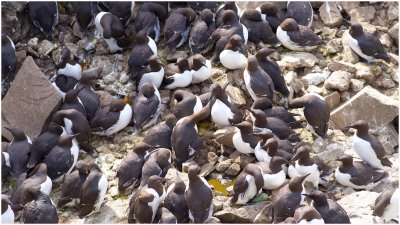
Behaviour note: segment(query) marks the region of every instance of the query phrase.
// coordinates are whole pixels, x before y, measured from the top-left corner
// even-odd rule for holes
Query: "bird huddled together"
[[[314,159],[311,147],[303,142],[299,134],[305,127],[316,139],[329,141],[330,108],[325,98],[315,93],[297,93],[286,83],[280,67],[272,57],[279,45],[291,51],[314,51],[327,43],[312,30],[313,10],[310,2],[288,2],[286,9],[281,10],[272,2],[262,2],[254,9],[242,9],[234,2],[140,2],[120,2],[29,2],[29,15],[34,25],[50,40],[59,18],[59,4],[70,4],[83,36],[95,29],[107,45],[110,54],[131,50],[126,67],[138,94],[132,99],[115,98],[108,104],[103,103],[93,84],[101,78],[99,69],[85,69],[67,47],[63,47],[53,77],[49,81],[62,98],[62,103],[58,110],[49,116],[49,121],[39,136],[32,139],[19,127],[5,127],[13,137],[6,150],[2,149],[2,182],[11,179],[16,182],[10,197],[2,194],[2,223],[12,223],[20,216],[23,223],[59,223],[58,209],[77,210],[81,219],[100,211],[109,189],[109,181],[115,179],[104,174],[98,160],[82,160],[82,155],[99,156],[97,150],[91,143],[93,136],[110,137],[129,126],[145,138],[136,142],[122,159],[116,174],[118,192],[122,195],[130,195],[127,213],[127,223],[204,223],[213,216],[213,188],[201,174],[198,159],[202,150],[206,148],[205,139],[199,132],[199,122],[208,122],[219,128],[236,127],[228,143],[217,144],[231,146],[241,154],[254,156],[258,162],[245,165],[235,179],[230,204],[245,205],[261,193],[272,193],[273,223],[351,223],[348,214],[339,204],[320,189],[321,165]],[[346,127],[354,130],[353,147],[360,160],[346,154],[337,159],[339,165],[333,173],[338,184],[359,190],[388,177],[384,169],[392,165],[381,142],[369,132],[369,124],[361,118]],[[389,57],[376,35],[364,31],[360,23],[354,22],[349,25],[349,34],[345,40],[354,52],[369,63],[389,62]],[[238,71],[243,81],[242,87],[248,95],[249,107],[238,107],[225,90],[235,84],[210,82],[215,67]],[[383,222],[398,219],[399,188],[386,190],[376,200],[373,214]],[[17,65],[14,42],[3,33],[2,38],[2,78],[7,78]],[[165,65],[159,53],[159,46],[165,46],[167,52],[172,53],[187,46],[191,55]],[[205,85],[208,91],[197,95],[185,89],[193,84]],[[168,188],[166,175],[171,168],[176,168],[176,178]],[[171,90],[171,104],[163,102],[159,90]],[[55,204],[51,198],[54,184],[60,185],[60,195]],[[133,23],[136,29],[135,37],[130,37],[126,31],[127,26]],[[301,115],[291,112],[292,109],[302,109],[305,121],[298,120]],[[282,99],[286,103],[278,105],[276,98]],[[188,182],[180,177],[187,172]],[[253,43],[256,49],[250,50],[249,43]]]

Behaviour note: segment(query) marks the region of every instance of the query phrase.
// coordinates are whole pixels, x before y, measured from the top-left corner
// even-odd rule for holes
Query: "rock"
[[[243,75],[244,69],[240,69],[236,70],[230,70],[227,74],[227,79],[230,84],[232,84],[237,87],[241,87],[244,86],[244,80]]]
[[[103,106],[109,105],[114,99],[114,97],[110,94],[107,92],[101,90],[99,91],[94,91],[99,95],[100,99],[100,105]]]
[[[178,174],[179,176],[187,186],[189,182],[188,175],[189,174],[180,172],[174,168],[170,168],[167,173],[165,177],[165,178],[169,180],[166,181],[165,187],[169,187],[171,184],[175,183],[177,175]]]
[[[9,140],[12,140],[12,135],[3,127],[16,127],[20,128],[33,140],[39,135],[46,126],[53,113],[59,108],[62,99],[49,82],[46,76],[41,72],[40,68],[36,65],[31,56],[28,56],[22,65],[1,104],[2,106],[2,135]]]
[[[241,168],[239,164],[238,163],[235,163],[231,164],[229,168],[225,170],[225,174],[226,174],[230,176],[237,176],[239,173]]]
[[[391,123],[390,123],[385,126],[379,129],[379,132],[377,137],[385,148],[386,153],[391,154],[392,154],[396,151],[395,148],[395,147],[399,145],[399,135],[396,130],[393,124]]]
[[[339,40],[337,39],[332,40],[328,41],[327,46],[326,45],[328,52],[328,53],[333,54],[339,52],[343,51],[342,50],[342,48]]]
[[[331,110],[337,107],[340,103],[340,94],[336,91],[324,97]]]
[[[79,45],[72,43],[66,43],[63,45],[68,48],[73,55],[79,58],[84,58],[84,57],[81,47]]]
[[[355,122],[355,121],[363,119],[369,122],[369,127],[372,129],[381,127],[391,122],[398,114],[399,110],[398,106],[398,102],[394,99],[390,97],[386,96],[382,94],[378,91],[370,86],[366,86],[349,100],[331,113],[330,120],[332,121],[332,125],[337,129],[342,129],[346,126]]]
[[[203,165],[202,165],[200,169],[200,176],[206,177],[207,176],[212,172],[214,171],[215,167],[213,163],[207,163]]]
[[[57,48],[57,45],[47,40],[42,40],[44,41],[41,41],[39,45],[38,50],[39,55],[44,56],[42,55],[47,55],[55,49]]]
[[[355,191],[353,188],[349,187],[348,187],[346,188],[342,191],[343,196],[344,195],[349,195],[355,192]]]
[[[273,222],[272,212],[273,206],[272,204],[267,204],[256,216],[253,222],[253,223],[260,224],[272,224]]]
[[[351,18],[351,22],[364,22],[368,23],[374,18],[375,14],[375,7],[371,6],[364,6],[360,7],[357,7],[350,10],[349,15]]]
[[[130,75],[125,72],[122,72],[120,76],[119,81],[123,84],[127,84],[130,79]]]
[[[214,153],[216,152],[208,152],[207,158],[209,163],[214,164],[218,161],[218,156]]]
[[[228,85],[225,91],[226,93],[231,99],[234,104],[240,107],[245,105],[246,103],[246,101],[244,93],[242,90],[234,86],[230,85]]]
[[[242,154],[240,152],[236,151],[229,156],[229,157],[233,159],[234,159],[234,163],[235,163],[239,164],[242,169],[248,164],[253,162],[257,160],[256,159],[254,156]],[[238,156],[234,158],[233,154],[238,154]]]
[[[103,77],[103,82],[107,85],[108,85],[112,84],[116,82],[116,75],[115,73],[111,73],[108,75]]]
[[[372,216],[371,209],[374,205],[375,200],[380,193],[365,191],[359,191],[345,196],[341,199],[337,201],[344,209],[347,213],[350,218],[351,223],[361,224],[362,223],[371,223],[373,217]]]
[[[328,75],[324,73],[310,73],[303,77],[302,76],[302,80],[305,81],[310,85],[318,85],[322,83],[327,79]]]
[[[340,71],[338,70],[345,71],[351,73],[355,73],[357,69],[355,68],[353,64],[348,63],[344,62],[332,61],[328,64],[328,69],[332,71]]]
[[[212,68],[211,78],[213,81],[218,79],[224,76],[224,74],[225,74],[223,70],[216,68]]]
[[[171,62],[175,62],[178,60],[176,59],[182,58],[187,59],[188,57],[188,55],[186,51],[176,51],[169,53],[167,56],[166,60]]]
[[[28,46],[32,48],[33,50],[37,51],[39,47],[39,39],[35,37],[35,38],[30,39],[28,42]]]
[[[396,41],[397,45],[399,44],[399,24],[398,22],[390,28],[388,32],[388,33],[390,36],[391,37]]]
[[[205,224],[221,224],[221,222],[218,218],[214,217],[209,218],[206,222],[205,220]]]
[[[236,206],[229,206],[229,202],[228,201],[224,203],[224,209],[221,211],[215,213],[214,216],[218,218],[219,218],[222,223],[253,223],[254,220],[258,214],[267,204],[267,202],[260,202],[252,205]]]
[[[347,147],[342,144],[338,143],[333,143],[331,144],[327,145],[325,149],[317,148],[313,148],[313,150],[322,151],[314,156],[329,164],[331,165],[329,166],[333,166],[335,165],[335,161],[334,160],[341,157],[345,152],[346,148]]]
[[[103,77],[109,74],[113,71],[113,67],[114,67],[112,62],[111,61],[109,57],[105,56],[94,56],[92,60],[92,63],[90,64],[90,68],[95,67],[101,68],[100,78],[101,77]]]
[[[343,19],[341,14],[335,2],[324,2],[319,9],[320,14],[319,15],[321,19],[324,24],[330,27],[338,27],[342,25]]]
[[[383,88],[389,89],[397,86],[393,80],[389,78],[384,78],[382,79],[382,83],[381,83]]]
[[[232,143],[232,138],[236,131],[236,127],[232,126],[227,126],[214,132],[214,136],[217,143],[228,146],[232,148],[234,148],[233,141]]]
[[[215,166],[216,171],[220,172],[224,172],[230,167],[232,163],[232,159],[229,159],[225,160],[221,162],[216,164],[216,168]]]
[[[307,89],[309,93],[315,93],[320,94],[322,93],[322,89],[314,85],[309,85]]]
[[[357,78],[363,79],[367,81],[367,82],[371,82],[374,78],[376,76],[381,75],[379,74],[383,71],[382,70],[379,66],[375,65],[370,65],[362,63],[358,63],[355,65],[357,69],[355,76]]]
[[[346,61],[354,64],[358,62],[359,62],[359,57],[351,48],[347,43],[346,41],[347,39],[347,35],[349,35],[349,31],[345,31],[343,34],[342,40],[343,50],[343,57]]]
[[[393,41],[389,34],[382,32],[380,32],[378,36],[380,41],[385,48],[389,48],[390,50],[390,48],[393,44],[392,45]]]
[[[364,86],[365,81],[356,79],[351,79],[350,87],[354,92],[358,92],[358,91],[362,90],[362,89]]]
[[[318,61],[318,60],[313,54],[305,52],[289,52],[281,54],[281,60],[277,62],[281,68],[285,68],[288,70],[292,70],[296,68],[309,67],[313,67]]]
[[[22,64],[26,58],[27,56],[27,52],[24,50],[18,50],[20,51],[16,51],[16,56],[18,64]]]
[[[347,2],[341,1],[339,2],[339,1],[337,2],[338,6],[339,6],[343,9],[344,9],[347,14],[349,14],[351,10],[359,7],[360,6],[360,2]]]
[[[387,15],[390,22],[391,21],[398,20],[399,17],[399,13],[398,4],[394,4],[390,6],[389,7],[387,11]]]
[[[345,71],[334,71],[328,78],[325,82],[324,85],[327,89],[332,89],[341,91],[345,91],[349,89],[350,84],[352,76],[351,74]]]
[[[304,92],[305,86],[303,82],[299,79],[297,78],[297,74],[293,71],[289,71],[289,73],[288,71],[284,77],[287,84],[288,82],[289,84],[289,86],[293,89],[295,93],[300,93]]]

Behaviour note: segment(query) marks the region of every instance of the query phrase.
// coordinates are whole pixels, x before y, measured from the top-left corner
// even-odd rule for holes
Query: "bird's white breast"
[[[211,112],[212,121],[218,125],[219,127],[223,127],[231,125],[230,124],[229,119],[231,119],[235,116],[234,115],[230,108],[221,101],[218,99],[217,99],[212,107]]]
[[[223,50],[220,54],[220,61],[223,66],[227,68],[232,70],[237,69],[244,68],[247,64],[247,59],[243,54],[238,51],[234,51],[227,49],[228,50]]]

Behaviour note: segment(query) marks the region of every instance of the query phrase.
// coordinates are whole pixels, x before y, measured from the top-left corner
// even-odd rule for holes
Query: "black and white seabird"
[[[206,45],[207,41],[210,37],[216,28],[214,18],[214,14],[208,9],[203,9],[205,10],[201,11],[199,15],[193,23],[190,31],[189,38],[189,45],[193,54],[199,53],[203,53],[203,52],[207,47]]]
[[[100,7],[111,13],[116,16],[123,25],[126,26],[129,24],[131,15],[133,13],[135,6],[135,1],[120,1],[122,2],[116,1],[111,1],[107,2],[100,2],[98,3]]]
[[[133,110],[131,106],[121,99],[117,99],[112,101],[109,106],[98,110],[95,115],[91,122],[92,129],[101,128],[101,131],[93,133],[104,136],[109,136],[125,128],[129,124],[132,119]]]
[[[81,160],[75,164],[75,166],[74,171],[67,176],[63,183],[61,187],[61,191],[60,196],[58,200],[57,206],[62,207],[70,202],[75,200],[75,206],[79,202],[80,192],[81,187],[88,177],[90,168],[87,167],[89,166],[85,161]]]
[[[140,189],[136,195],[136,200],[134,203],[134,211],[133,209],[134,218],[137,223],[152,223],[154,220],[158,209],[160,205],[164,200],[166,195],[166,192],[162,182],[166,181],[166,179],[153,174],[148,181],[147,188]],[[130,207],[131,209],[131,204]]]
[[[276,33],[276,31],[282,21],[279,19],[281,19],[278,15],[278,9],[275,3],[271,2],[265,2],[255,9],[261,13],[261,17],[263,20],[268,22],[274,33]]]
[[[321,96],[315,93],[308,93],[301,97],[289,101],[289,105],[288,103],[289,108],[303,108],[304,115],[307,121],[307,128],[315,135],[323,138],[327,138],[327,133],[329,125],[330,112],[330,108],[325,99]]]
[[[63,48],[60,54],[60,62],[56,67],[58,76],[59,75],[71,76],[77,80],[81,79],[82,68],[78,61],[74,59],[71,59],[71,54],[69,49],[65,47],[66,48]]]
[[[263,130],[268,129],[272,131],[275,135],[281,139],[286,139],[293,142],[299,142],[300,140],[298,134],[291,129],[285,122],[277,118],[273,117],[267,117],[265,113],[261,110],[255,109],[250,109],[250,111],[254,119],[253,126],[258,130]]]
[[[213,98],[210,102],[197,113],[191,115],[180,119],[176,124],[172,132],[171,139],[171,145],[176,157],[175,166],[180,172],[182,169],[182,163],[183,163],[195,156],[195,155],[203,146],[203,140],[199,137],[196,123],[200,121],[205,119],[210,116],[211,109],[211,105],[216,101]]]
[[[32,148],[32,142],[30,138],[26,135],[22,129],[16,128],[11,128],[3,127],[6,129],[13,135],[13,139],[8,146],[7,151],[11,168],[11,174],[14,179],[17,179],[21,174],[26,172],[28,168],[27,169],[27,164],[29,159]]]
[[[80,112],[81,113],[86,117],[87,117],[87,113],[85,107],[82,102],[80,98],[78,96],[79,92],[85,87],[81,86],[80,89],[72,89],[68,91],[65,95],[63,103],[61,105],[59,110],[63,110],[74,109]]]
[[[228,43],[231,37],[236,34],[241,37],[244,44],[247,44],[248,36],[248,30],[244,25],[240,23],[238,18],[236,14],[231,10],[225,10],[222,14],[223,25],[219,27],[213,32],[211,36],[208,40],[206,44],[207,48],[207,52],[211,50],[215,46],[213,57],[209,60],[212,62],[218,62],[220,54]]]
[[[23,194],[31,196],[33,200],[27,203],[24,207],[22,214],[22,221],[27,224],[40,223],[58,223],[59,217],[58,219],[57,211],[56,207],[53,202],[49,196],[38,189],[33,187],[29,187],[27,191]]]
[[[74,109],[70,109],[68,110],[61,110],[53,114],[52,122],[65,127],[66,133],[70,135],[75,135],[80,147],[87,152],[90,153],[95,149],[89,143],[91,139],[92,133],[91,135],[92,130],[88,121],[84,115],[78,111]]]
[[[271,158],[274,156],[278,156],[282,157],[287,160],[290,161],[292,157],[292,154],[280,148],[279,147],[279,143],[277,138],[275,138],[271,130],[267,129],[257,133],[253,134],[255,135],[261,138],[261,139],[255,148],[254,152],[256,157],[258,161],[263,162],[270,163]]]
[[[289,95],[289,91],[286,85],[286,81],[282,75],[279,65],[272,59],[267,56],[270,56],[273,52],[274,54],[275,50],[267,48],[263,48],[259,50],[258,50],[255,56],[256,56],[257,61],[260,68],[264,70],[270,77],[271,78],[274,85],[276,91],[281,93],[282,95],[287,96]]]
[[[161,177],[165,177],[168,171],[172,166],[171,165],[171,154],[172,156],[171,150],[163,148],[159,148],[155,150],[150,152],[149,155],[146,155],[146,160],[142,168],[142,176],[140,184],[141,187],[143,187],[147,184],[150,177],[154,175],[160,176]]]
[[[350,47],[361,57],[369,62],[375,62],[381,59],[387,61],[385,62],[390,62],[390,58],[377,37],[372,34],[368,32],[364,32],[361,24],[357,23],[352,23],[349,31],[349,35],[346,35],[345,40]]]
[[[249,155],[249,154],[254,153],[254,150],[260,140],[258,136],[253,133],[253,127],[251,123],[247,121],[244,121],[240,123],[234,125],[240,130],[233,135],[232,140],[234,147],[241,153]]]
[[[171,111],[175,116],[177,120],[178,120],[184,117],[189,116],[195,113],[198,113],[203,107],[202,103],[199,97],[200,96],[195,95],[190,92],[182,90],[176,90],[173,95],[174,102],[175,104],[171,107]]]
[[[240,22],[247,28],[249,37],[249,41],[252,42],[257,45],[260,44],[261,46],[268,45],[276,45],[280,43],[273,30],[268,22],[262,19],[262,16],[260,12],[255,9],[247,9],[242,12],[242,13],[240,17]]]
[[[262,170],[258,165],[252,163],[248,163],[245,167],[241,173],[236,177],[235,183],[233,187],[233,196],[230,202],[240,205],[246,205],[248,201],[249,201],[262,192],[262,189],[264,185],[264,180]]]
[[[123,159],[121,163],[118,168],[117,174],[118,182],[118,191],[122,194],[126,194],[127,190],[139,183],[141,178],[142,170],[145,160],[146,153],[152,149],[152,146],[143,142],[140,142],[134,145],[134,151],[129,151],[127,155]]]
[[[318,167],[318,166],[310,156],[310,152],[309,148],[305,146],[301,146],[301,147],[297,149],[291,160],[291,162],[295,164],[294,165],[290,165],[288,169],[288,175],[292,178],[309,174],[309,176],[303,181],[305,182],[309,182],[313,183],[314,188],[318,188],[319,181],[320,177],[320,173]]]
[[[322,192],[317,190],[309,194],[302,194],[310,198],[312,201],[311,205],[319,212],[325,223],[330,224],[328,223],[341,224],[350,224],[350,219],[346,211],[335,201],[331,199],[327,199],[326,195]]]
[[[357,130],[353,137],[353,147],[360,158],[370,166],[375,169],[383,169],[385,165],[391,168],[392,164],[387,157],[385,150],[379,139],[369,133],[369,127],[367,122],[363,120],[360,120],[347,127],[349,128],[353,128]]]
[[[56,2],[29,2],[29,15],[34,25],[50,39],[52,38],[52,33],[55,27],[58,22],[59,13],[58,12],[58,3]]]
[[[304,205],[305,206],[301,206],[296,209],[293,217],[297,224],[325,224],[324,220],[321,216],[319,212],[313,207],[312,206]]]
[[[389,176],[387,172],[382,172],[376,171],[365,163],[355,161],[353,163],[353,157],[348,155],[344,155],[346,156],[335,160],[341,162],[340,166],[336,168],[335,173],[335,177],[337,182],[342,185],[351,187],[354,189],[365,189],[370,183],[374,183],[379,181]]]
[[[147,35],[152,38],[155,42],[158,42],[160,37],[160,21],[164,21],[167,17],[168,13],[166,9],[161,5],[155,2],[146,2],[141,5],[141,6],[135,18],[135,24],[137,32],[142,31],[140,30],[145,30]]]
[[[246,69],[243,74],[246,87],[247,90],[250,95],[254,101],[262,97],[267,97],[271,99],[272,99],[275,88],[272,80],[270,76],[262,69],[258,66],[258,62],[255,56],[249,56],[247,60],[248,60],[247,66]]]
[[[16,55],[15,46],[11,38],[6,35],[2,34],[2,57],[1,61],[2,69],[2,80],[6,79],[9,75],[9,73],[10,73],[16,69],[17,61]]]
[[[263,111],[266,115],[268,117],[274,117],[280,119],[286,123],[288,124],[291,129],[303,128],[303,126],[293,117],[299,115],[290,112],[286,109],[284,107],[278,106],[273,106],[271,99],[270,99],[266,97],[262,97],[255,100],[251,108],[254,109],[259,109]]]
[[[168,188],[166,197],[164,201],[164,205],[170,212],[174,214],[177,219],[178,224],[179,223],[188,223],[189,221],[189,211],[188,207],[186,203],[185,196],[186,185],[185,184],[177,172],[175,183],[171,184]]]
[[[54,88],[61,96],[64,100],[66,94],[69,90],[74,89],[75,86],[78,82],[78,80],[73,77],[68,76],[59,74],[61,75],[56,75],[52,77],[51,82],[51,84]]]
[[[156,88],[160,88],[161,85],[164,77],[164,68],[158,57],[156,55],[152,55],[148,60],[148,65],[141,70],[138,74],[136,78],[136,84],[137,84],[139,88],[146,83],[150,83],[154,85]]]
[[[203,223],[211,217],[213,213],[213,206],[212,199],[213,197],[211,188],[207,182],[204,178],[198,175],[199,169],[198,165],[191,165],[188,170],[189,183],[185,193],[186,204],[188,205],[189,211],[189,216],[190,220],[194,223]]]
[[[274,222],[278,223],[283,221],[289,217],[293,217],[296,209],[304,202],[304,196],[302,195],[305,191],[303,184],[302,184],[308,175],[304,175],[306,176],[301,176],[290,179],[289,183],[284,186],[283,188],[279,189],[272,201],[273,208],[275,216]]]
[[[180,59],[179,61],[172,66],[167,66],[165,69],[165,76],[163,81],[163,85],[166,89],[170,89],[181,88],[186,87],[191,84],[192,80],[192,73],[187,59]]]
[[[400,189],[398,188],[390,188],[388,189],[382,193],[376,198],[373,210],[373,215],[377,217],[378,217],[378,222],[381,223],[388,222],[392,220],[395,220],[399,218],[399,207]]]
[[[122,50],[131,46],[131,41],[125,32],[124,26],[121,22],[116,16],[111,13],[107,12],[101,12],[96,15],[95,20],[95,24],[97,29],[102,37],[103,37],[109,48],[110,53],[114,53]]]
[[[13,224],[15,221],[15,216],[14,212],[11,207],[12,204],[9,199],[7,195],[2,194],[1,199],[1,209],[2,213],[1,216],[1,220],[2,224]]]
[[[102,172],[98,165],[93,163],[89,166],[90,172],[86,180],[82,185],[80,192],[80,200],[79,204],[80,208],[79,213],[79,218],[81,219],[85,217],[91,213],[94,208],[94,212],[99,212],[102,204],[105,198],[108,187],[108,181],[106,177]]]
[[[129,69],[131,73],[131,79],[135,80],[136,79],[137,79],[138,74],[143,68],[144,67],[148,65],[149,59],[152,55],[157,55],[157,48],[156,44],[153,39],[148,36],[145,30],[140,30],[136,35],[136,43],[131,52],[129,57],[128,62]]]
[[[150,145],[159,146],[160,148],[164,148],[171,149],[171,139],[172,131],[174,127],[177,122],[177,118],[172,114],[169,114],[165,116],[165,121],[158,124],[154,126],[147,131],[143,140],[143,142],[144,142]]]
[[[94,20],[96,16],[97,12],[97,4],[94,2],[71,2],[72,8],[76,16],[78,24],[79,24],[80,30],[82,32],[86,31],[88,27],[92,26],[94,24]]]
[[[95,92],[91,86],[91,84],[94,80],[98,79],[98,74],[97,74],[93,71],[89,71],[87,72],[83,72],[82,75],[81,80],[75,85],[74,89],[80,89],[79,94],[78,92],[78,97],[82,103],[85,108],[87,114],[87,118],[90,122],[99,108],[100,104],[100,99],[99,95]]]
[[[149,83],[145,83],[144,85],[140,87],[140,91],[138,96],[134,100],[132,107],[133,111],[133,119],[135,123],[135,129],[140,130],[144,130],[148,128],[156,123],[161,112],[161,105],[162,107],[160,95],[158,89],[154,85]]]
[[[211,114],[211,119],[218,127],[223,127],[239,123],[243,120],[243,116],[240,110],[237,106],[233,104],[229,96],[225,92],[225,90],[228,85],[227,83],[223,88],[218,84],[212,84],[210,88],[211,96],[216,99],[215,103],[212,105]]]
[[[260,167],[262,169],[262,173],[264,182],[263,190],[274,190],[278,188],[283,185],[286,180],[286,174],[284,170],[282,169],[282,165],[289,163],[288,161],[283,158],[279,156],[275,156],[271,158],[270,163],[263,162],[259,162],[255,164]]]
[[[59,137],[57,143],[46,157],[45,156],[44,162],[47,166],[48,170],[48,176],[56,182],[63,181],[65,177],[69,175],[74,167],[78,159],[79,147],[75,139],[75,135],[64,135]]]
[[[188,39],[191,26],[192,22],[196,19],[197,15],[193,9],[188,7],[186,8],[179,8],[174,10],[170,15],[165,22],[164,29],[164,35],[169,51],[173,52],[178,48],[182,46]]]
[[[319,46],[325,44],[325,42],[312,31],[309,27],[298,24],[294,19],[288,18],[283,21],[278,28],[276,33],[277,37],[284,47],[294,51],[309,51],[315,49]]]
[[[246,45],[244,44],[242,39],[239,35],[235,34],[236,35],[231,36],[228,43],[226,45],[219,55],[219,58],[222,65],[227,68],[231,70],[240,69],[245,68],[247,64],[247,59],[248,53]]]
[[[210,78],[212,73],[212,68],[211,61],[207,59],[203,56],[199,54],[191,55],[188,59],[189,65],[191,69],[192,77],[192,84],[196,84],[204,81]]]
[[[313,20],[313,9],[311,3],[308,1],[303,1],[305,2],[299,1],[288,1],[287,6],[287,17],[293,18],[299,25],[311,27]]]
[[[216,22],[216,26],[219,27],[224,24],[223,20],[223,16],[224,12],[228,10],[232,10],[236,15],[237,18],[239,18],[241,14],[241,10],[236,4],[234,1],[230,1],[222,4],[220,6],[217,10],[215,14],[215,18],[214,18]]]

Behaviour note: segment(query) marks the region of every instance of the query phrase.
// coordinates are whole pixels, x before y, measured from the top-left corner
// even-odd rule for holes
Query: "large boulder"
[[[371,128],[379,128],[389,123],[399,114],[398,101],[390,97],[384,95],[375,89],[370,86],[367,86],[342,105],[332,112],[330,118],[332,122],[332,126],[338,129],[342,129],[346,126],[353,123],[358,120],[362,119],[368,121]]]
[[[355,192],[351,194],[345,196],[341,199],[337,201],[344,209],[347,213],[350,219],[351,223],[364,224],[368,224],[372,223],[373,215],[372,217],[371,209],[374,205],[375,199],[378,197],[379,193],[375,192],[363,191]]]
[[[253,223],[254,220],[258,214],[267,204],[267,202],[259,202],[255,204],[242,206],[232,206],[230,205],[230,201],[226,201],[224,204],[223,210],[215,213],[214,216],[218,218],[223,223]]]
[[[60,106],[62,98],[55,90],[50,83],[47,78],[33,60],[29,55],[25,60],[21,68],[18,72],[9,90],[1,103],[2,107],[2,135],[9,140],[13,139],[11,133],[3,127],[16,127],[20,128],[32,139],[36,138],[42,131],[50,120],[52,115]]]
[[[325,25],[329,26],[330,27],[338,27],[343,24],[343,19],[341,14],[338,8],[337,3],[333,2],[324,2],[319,9],[321,19]]]

